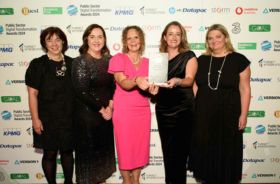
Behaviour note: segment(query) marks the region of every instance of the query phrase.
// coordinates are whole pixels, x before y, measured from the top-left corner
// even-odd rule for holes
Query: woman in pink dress
[[[140,27],[136,26],[127,26],[122,33],[123,53],[116,54],[110,61],[108,72],[113,74],[116,82],[116,90],[113,99],[114,103],[113,120],[115,139],[117,150],[119,167],[123,180],[123,184],[138,184],[141,171],[141,168],[149,164],[149,159],[150,130],[151,118],[150,106],[148,98],[149,94],[156,94],[158,90],[158,87],[149,84],[147,79],[148,73],[148,59],[142,56],[145,46],[144,34]]]

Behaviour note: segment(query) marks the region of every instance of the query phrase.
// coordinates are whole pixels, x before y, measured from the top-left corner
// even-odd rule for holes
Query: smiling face
[[[45,41],[47,51],[49,55],[54,56],[60,55],[62,53],[63,43],[62,39],[61,39],[55,34],[51,35],[53,36],[46,36]]]
[[[181,42],[182,33],[180,27],[175,25],[171,25],[168,29],[165,36],[164,37],[165,40],[167,44],[167,46],[170,50],[170,48],[174,49],[178,49]]]
[[[141,40],[139,34],[136,29],[132,29],[128,30],[126,38],[126,42],[128,49],[129,52],[139,52],[140,50],[141,44]]]
[[[105,44],[105,38],[103,33],[101,29],[99,28],[94,28],[88,36],[87,39],[89,48],[88,49],[88,53],[95,55],[100,55],[101,53],[101,51]]]
[[[209,47],[212,51],[217,53],[226,52],[226,47],[227,39],[225,35],[224,34],[223,35],[221,31],[217,30],[213,30],[209,32],[207,38],[207,43]]]

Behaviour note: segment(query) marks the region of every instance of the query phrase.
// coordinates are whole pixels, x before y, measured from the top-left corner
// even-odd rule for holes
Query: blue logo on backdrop
[[[78,8],[74,5],[70,5],[67,7],[67,11],[70,16],[76,15],[78,12]]]
[[[259,134],[264,134],[266,130],[265,126],[261,125],[258,125],[256,128],[256,133]]]
[[[4,31],[4,29],[2,25],[0,25],[0,36]]]
[[[1,116],[3,120],[10,120],[12,116],[11,112],[4,110],[6,111],[3,111],[1,112]]]
[[[170,7],[169,9],[169,13],[172,14],[173,14],[177,11],[176,10],[174,7]]]
[[[270,42],[266,40],[261,43],[261,48],[263,51],[267,51],[271,49],[272,47],[272,46],[271,42]]]

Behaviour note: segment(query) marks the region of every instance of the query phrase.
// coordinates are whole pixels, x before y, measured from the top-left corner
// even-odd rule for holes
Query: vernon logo
[[[55,15],[59,14],[62,14],[63,12],[63,11],[62,7],[44,7],[43,10],[43,14],[49,15],[52,14],[57,14]]]
[[[271,30],[271,25],[269,24],[251,24],[253,25],[249,25],[249,32],[270,32]]]
[[[0,15],[14,15],[14,9],[12,8],[0,8]]]

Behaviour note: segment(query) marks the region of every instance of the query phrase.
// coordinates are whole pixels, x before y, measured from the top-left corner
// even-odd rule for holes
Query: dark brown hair
[[[101,50],[102,57],[104,55],[109,55],[110,53],[110,52],[107,46],[107,39],[105,31],[103,27],[97,24],[92,24],[88,26],[84,32],[83,37],[82,36],[83,43],[79,50],[80,54],[84,54],[87,53],[88,49],[89,49],[88,42],[88,37],[92,31],[93,29],[97,28],[101,29],[102,32],[104,37],[105,41],[103,48]]]
[[[41,32],[40,38],[40,42],[42,47],[45,53],[46,52],[48,51],[46,45],[46,40],[50,39],[53,35],[57,35],[62,41],[63,42],[62,53],[64,54],[65,52],[68,48],[68,43],[67,38],[65,34],[60,28],[56,27],[49,27],[45,29]]]

